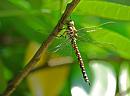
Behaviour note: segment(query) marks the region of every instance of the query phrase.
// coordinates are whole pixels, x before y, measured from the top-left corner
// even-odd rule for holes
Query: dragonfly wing
[[[101,48],[106,49],[116,50],[117,49],[113,44],[109,42],[97,41],[92,38],[91,37],[89,34],[91,32],[101,32],[99,30],[103,29],[100,27],[102,27],[108,24],[112,24],[116,22],[113,22],[109,21],[111,22],[106,22],[98,25],[96,26],[82,28],[77,31],[78,37],[79,39],[77,40],[83,41],[87,43],[90,43],[95,45]]]
[[[99,48],[100,47],[104,49],[108,49],[115,50],[117,49],[112,43],[108,42],[105,42],[101,41],[103,42],[94,40],[93,39],[92,44],[96,44]]]
[[[96,45],[96,46],[106,50],[110,49],[108,50],[116,50],[117,49],[113,44],[109,42],[97,41],[93,39],[89,36],[86,37],[86,38],[79,36],[78,39],[79,37],[78,41],[80,42],[87,43],[91,44]]]
[[[53,48],[48,51],[52,53],[58,53],[56,52],[63,50],[67,45],[69,41],[70,43],[69,39],[66,39],[65,41],[57,45]]]
[[[77,31],[89,30],[88,33],[90,30],[90,33],[92,29],[93,30],[99,29],[105,25],[112,24],[116,22],[110,21],[110,22],[106,22],[98,25],[96,26],[85,27],[78,30]]]
[[[103,26],[110,24],[116,23],[117,22],[110,21],[108,22],[107,22],[100,24],[96,26],[85,27],[78,30],[77,29],[77,33],[81,36],[83,36],[88,33],[93,32],[99,32],[99,30],[101,30]]]

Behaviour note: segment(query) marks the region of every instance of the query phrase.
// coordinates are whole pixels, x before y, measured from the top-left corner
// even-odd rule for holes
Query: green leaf
[[[103,29],[99,30],[96,31],[98,32],[94,32],[90,33],[91,37],[95,40],[101,43],[101,44],[104,43],[107,45],[108,44],[110,44],[114,46],[114,48],[112,47],[108,47],[115,52],[118,52],[116,53],[122,57],[126,58],[130,58],[130,54],[129,56],[130,52],[130,49],[129,51],[130,47],[130,40],[127,38],[126,38],[119,34],[109,30]]]
[[[4,74],[4,67],[0,59],[0,93],[3,92],[6,86],[6,80]]]
[[[43,39],[43,34],[39,32],[38,32],[35,30],[29,27],[26,23],[19,19],[14,20],[15,22],[14,24],[13,22],[15,29],[16,27],[17,32],[21,33],[21,34],[30,40],[32,40],[38,42],[42,42],[44,38],[45,39],[44,37]]]
[[[31,8],[31,7],[30,3],[26,0],[8,0],[9,2],[15,5],[20,8],[27,10],[30,10]]]
[[[129,21],[130,19],[130,6],[123,5],[109,2],[103,1],[94,1],[82,0],[79,6],[78,7],[76,12],[81,15],[91,15],[105,18],[119,20],[124,20]]]
[[[50,13],[50,10],[45,9],[39,10],[31,10],[28,12],[22,10],[14,9],[11,9],[7,10],[0,10],[0,17],[9,17],[20,16],[18,17],[22,16],[26,17],[26,16],[31,15],[38,16],[36,15],[41,15],[45,14]]]

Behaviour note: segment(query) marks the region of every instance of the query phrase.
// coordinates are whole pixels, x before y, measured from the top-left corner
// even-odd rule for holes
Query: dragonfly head
[[[67,26],[74,26],[74,21],[72,20],[67,20],[66,22]]]

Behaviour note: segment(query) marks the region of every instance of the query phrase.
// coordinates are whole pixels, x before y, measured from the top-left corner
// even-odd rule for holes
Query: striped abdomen
[[[90,82],[87,75],[85,68],[84,63],[79,50],[77,46],[76,41],[77,40],[73,39],[72,38],[71,43],[76,55],[77,55],[78,60],[80,65],[81,71],[82,69],[82,74],[84,78],[84,80],[88,83],[89,83],[90,86]]]

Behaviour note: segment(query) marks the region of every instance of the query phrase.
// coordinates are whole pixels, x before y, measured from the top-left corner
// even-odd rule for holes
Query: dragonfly
[[[86,29],[92,29],[87,31],[88,32],[93,32],[97,29],[96,28],[102,29],[99,27],[102,26],[106,24],[112,23],[114,22],[108,22],[101,24],[97,26],[89,27],[82,28],[78,30],[76,30],[75,25],[73,20],[66,20],[66,24],[65,22],[66,27],[63,33],[61,33],[63,34],[57,37],[60,37],[65,36],[66,39],[66,35],[68,37],[67,40],[63,43],[62,43],[55,47],[56,50],[54,51],[57,52],[61,47],[62,46],[63,47],[64,45],[65,47],[68,42],[67,41],[69,41],[71,45],[72,49],[73,49],[79,63],[82,74],[83,77],[85,82],[87,82],[90,86],[91,84],[91,83],[88,77],[85,67],[85,65],[80,52],[77,44],[77,40],[78,40],[80,36],[78,36],[78,31],[80,31]]]
[[[67,20],[66,22],[67,28],[66,33],[67,31],[67,34],[69,37],[71,44],[71,45],[74,50],[80,65],[80,66],[84,80],[90,85],[90,81],[86,72],[84,63],[80,52],[76,41],[77,41],[77,37],[78,37],[77,31],[74,25],[74,21],[70,20]]]

